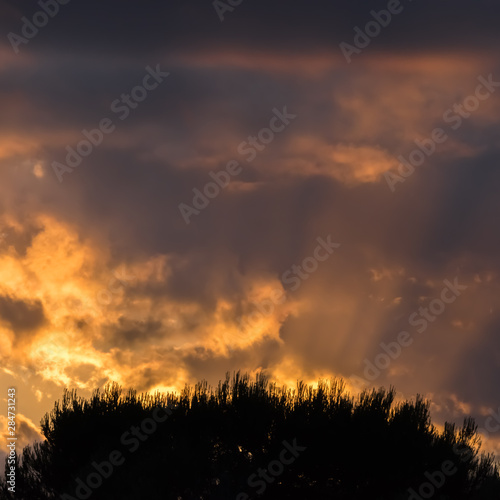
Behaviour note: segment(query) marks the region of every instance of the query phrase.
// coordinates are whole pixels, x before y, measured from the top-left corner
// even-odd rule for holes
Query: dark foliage
[[[416,493],[434,475],[433,499],[500,499],[500,479],[493,457],[479,453],[480,444],[474,422],[468,418],[460,430],[448,423],[441,433],[430,422],[429,403],[421,398],[396,404],[394,389],[365,391],[355,398],[346,393],[342,381],[320,382],[316,390],[299,382],[294,391],[271,384],[260,374],[253,383],[248,376],[236,374],[213,389],[202,382],[177,394],[138,395],[133,391],[125,392],[114,383],[86,400],[77,396],[76,391],[65,391],[62,399],[42,421],[42,430],[46,440],[24,449],[18,465],[15,495],[8,492],[5,483],[0,484],[0,497],[6,499],[35,500],[88,498],[92,499],[143,500],[243,499],[254,498],[315,500],[328,499],[409,499],[411,487]],[[91,487],[77,487],[89,483]]]

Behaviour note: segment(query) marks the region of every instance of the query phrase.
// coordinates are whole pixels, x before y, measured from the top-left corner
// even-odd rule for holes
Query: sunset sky
[[[17,387],[20,444],[37,440],[40,419],[61,396],[63,387],[80,388],[82,396],[112,380],[141,391],[176,390],[203,378],[214,384],[229,371],[265,372],[281,385],[342,375],[352,388],[394,385],[402,398],[422,394],[432,399],[432,414],[436,424],[472,415],[483,428],[490,414],[500,412],[500,275],[500,196],[500,62],[499,3],[494,1],[284,1],[244,0],[239,2],[184,0],[139,2],[75,0],[53,4],[50,17],[36,1],[0,1],[0,361],[0,449],[5,449],[7,388]],[[500,453],[500,430],[489,424],[487,447]],[[368,367],[387,360],[392,347],[393,358],[370,379]],[[407,345],[396,347],[397,338],[404,338]]]

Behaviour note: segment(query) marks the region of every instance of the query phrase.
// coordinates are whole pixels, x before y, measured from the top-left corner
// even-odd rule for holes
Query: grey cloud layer
[[[334,2],[323,0],[311,3],[304,0],[289,2],[282,0],[271,3],[260,0],[243,3],[221,23],[211,2],[199,0],[187,3],[177,0],[168,3],[153,1],[144,6],[136,3],[125,4],[117,0],[98,1],[92,0],[85,3],[71,2],[61,7],[61,11],[27,48],[48,48],[75,53],[97,53],[101,54],[124,53],[131,57],[162,50],[177,50],[188,47],[236,45],[268,48],[269,44],[287,49],[291,46],[297,50],[325,47],[331,48],[354,37],[353,28],[357,25],[362,27],[371,20],[370,11],[387,8],[387,2],[360,1],[355,3],[345,0]],[[376,43],[387,50],[418,51],[422,49],[479,47],[487,49],[499,39],[496,21],[500,13],[498,4],[488,0],[480,0],[472,4],[464,0],[451,3],[426,0],[411,3],[403,0],[404,11]],[[10,32],[20,32],[22,15],[31,18],[39,6],[27,0],[14,2],[2,0],[2,9],[9,15],[2,16],[2,31],[6,34]]]

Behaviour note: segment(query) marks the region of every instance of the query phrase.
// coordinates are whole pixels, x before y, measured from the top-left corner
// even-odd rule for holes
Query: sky
[[[431,399],[435,424],[475,417],[489,450],[500,452],[500,309],[499,169],[500,65],[498,61],[500,7],[496,1],[342,1],[186,0],[135,2],[85,0],[0,1],[0,389],[0,449],[5,450],[7,388],[16,387],[19,445],[40,439],[39,422],[67,387],[78,388],[83,396],[111,381],[142,391],[177,390],[204,378],[214,385],[227,371],[265,372],[276,382],[293,386],[299,378],[311,384],[320,378],[343,377],[352,389],[394,385],[401,399],[421,394]]]

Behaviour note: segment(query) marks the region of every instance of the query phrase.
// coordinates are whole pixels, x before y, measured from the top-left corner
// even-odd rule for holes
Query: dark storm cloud
[[[279,49],[310,50],[321,47],[337,50],[339,42],[352,40],[354,26],[364,26],[371,18],[370,11],[387,8],[387,2],[351,1],[345,0],[334,2],[323,0],[314,2],[281,0],[270,3],[263,0],[244,1],[231,12],[225,13],[225,20],[221,23],[211,1],[201,0],[186,2],[179,0],[170,2],[152,1],[142,4],[136,2],[126,3],[116,0],[101,2],[93,0],[84,3],[73,1],[61,7],[59,13],[25,49],[47,48],[74,53],[108,53],[121,52],[133,57],[138,54],[166,49],[174,51],[201,46],[242,46],[268,49],[270,45]],[[427,0],[412,3],[404,0],[400,3],[404,7],[377,41],[378,48],[398,51],[460,47],[464,49],[475,47],[490,48],[498,39],[496,20],[500,12],[498,4],[490,0],[482,0],[472,3],[464,0],[452,2]],[[31,17],[39,8],[33,1],[4,2],[4,9],[9,9],[10,15],[2,20],[2,30],[5,35],[9,32],[20,32],[21,16]],[[18,20],[12,15],[14,8],[18,13]]]
[[[0,90],[5,106],[9,107],[9,100],[18,98],[21,91],[23,96],[22,106],[30,108],[32,120],[26,124],[16,108],[6,110],[0,122],[5,130],[13,131],[18,127],[26,132],[52,129],[57,130],[66,129],[69,125],[80,129],[96,127],[102,118],[113,117],[118,121],[118,115],[111,110],[111,105],[123,93],[129,93],[132,88],[141,83],[146,73],[146,66],[156,66],[157,61],[152,59],[141,64],[135,63],[124,64],[114,63],[111,71],[108,61],[103,60],[101,65],[94,61],[76,60],[68,55],[60,59],[45,55],[31,66],[21,66],[12,71],[6,68],[0,86]],[[159,91],[149,93],[147,100],[141,105],[142,121],[150,114],[150,119],[158,118],[158,103]],[[170,96],[164,93],[163,98]],[[123,125],[127,127],[127,121]]]
[[[28,302],[8,296],[0,296],[0,320],[8,323],[11,329],[17,334],[22,334],[36,330],[45,324],[46,318],[44,313],[43,304],[39,301]]]
[[[487,406],[497,411],[500,399],[500,390],[497,384],[493,383],[500,366],[500,320],[496,307],[494,314],[490,314],[485,327],[480,331],[473,332],[473,334],[479,336],[481,341],[474,344],[467,352],[463,352],[460,361],[461,369],[451,374],[452,385],[460,388],[460,392],[466,400],[471,402],[477,410],[480,406]],[[490,292],[497,297],[499,292],[498,286],[491,286]]]
[[[0,119],[0,125],[4,131],[29,133],[73,130],[78,133],[84,128],[89,129],[96,127],[101,119],[110,117],[117,127],[114,137],[138,126],[144,127],[153,123],[161,128],[163,142],[179,142],[194,149],[201,148],[200,144],[186,143],[186,133],[195,138],[205,135],[208,129],[227,127],[227,120],[244,138],[248,130],[260,129],[273,108],[283,102],[294,102],[304,86],[298,82],[288,82],[287,78],[261,74],[258,68],[252,70],[219,68],[215,69],[191,67],[189,61],[184,64],[145,56],[141,62],[113,62],[111,68],[108,60],[96,61],[75,59],[72,55],[59,58],[45,54],[28,66],[19,66],[13,71],[8,68],[1,70],[0,97],[4,110]],[[147,71],[145,66],[158,66],[172,74],[122,121],[119,114],[112,109],[112,104],[141,83]],[[18,106],[30,111],[30,120],[27,124]],[[318,118],[328,110],[321,106]]]
[[[439,207],[440,216],[429,220],[429,229],[427,239],[423,243],[422,251],[426,259],[431,260],[432,255],[446,256],[458,249],[465,253],[470,252],[488,260],[488,265],[492,266],[500,249],[500,236],[488,230],[494,219],[496,214],[500,213],[500,201],[493,193],[500,181],[500,174],[496,166],[500,158],[500,151],[490,151],[486,154],[477,156],[473,158],[455,162],[443,171],[444,179],[434,184],[440,186]]]
[[[140,321],[132,320],[122,316],[119,320],[118,324],[110,326],[104,329],[103,333],[101,338],[95,340],[96,347],[102,350],[107,351],[112,348],[129,349],[137,348],[138,344],[148,344],[153,342],[158,339],[167,335],[166,327],[161,322],[152,320],[144,321]]]

